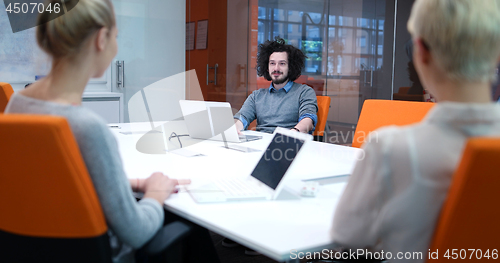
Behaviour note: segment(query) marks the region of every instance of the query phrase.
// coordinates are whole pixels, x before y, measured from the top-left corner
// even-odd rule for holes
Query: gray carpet
[[[239,246],[232,248],[226,248],[221,244],[224,237],[212,232],[210,232],[212,238],[216,249],[220,259],[221,263],[255,263],[253,262],[260,263],[276,263],[277,261],[271,259],[263,255],[253,256],[249,256],[244,253],[245,250],[243,246]]]
[[[347,124],[337,123],[331,122],[333,123],[328,123],[328,126],[325,131],[325,135],[324,142],[335,144],[345,145],[349,145],[352,144],[353,137],[355,130],[356,126],[351,124]]]

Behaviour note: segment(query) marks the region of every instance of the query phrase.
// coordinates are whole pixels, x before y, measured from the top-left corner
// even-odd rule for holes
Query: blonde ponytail
[[[45,12],[40,14],[38,18],[38,26],[36,32],[37,41],[41,49],[56,59],[66,57],[70,57],[78,54],[82,46],[89,37],[95,32],[103,27],[111,28],[115,26],[115,19],[112,5],[110,0],[63,0],[62,3],[67,6],[74,6],[70,11],[62,15],[52,12]],[[53,5],[62,1],[58,0],[47,0],[46,6],[50,3]]]

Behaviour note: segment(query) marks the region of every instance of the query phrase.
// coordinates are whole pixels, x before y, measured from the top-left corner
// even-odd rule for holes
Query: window
[[[258,43],[260,44],[267,40],[273,39],[277,36],[284,38],[287,42],[301,49],[308,56],[304,73],[313,74],[345,74],[350,75],[359,73],[361,64],[371,68],[380,68],[383,54],[384,19],[360,17],[363,13],[350,12],[349,14],[342,13],[334,14],[307,11],[303,6],[313,5],[314,1],[295,1],[291,0],[281,5],[275,1],[259,1],[263,6],[259,6],[259,22]],[[374,57],[371,59],[361,59],[361,58]],[[323,10],[317,6],[316,10]],[[314,8],[306,8],[310,10]]]

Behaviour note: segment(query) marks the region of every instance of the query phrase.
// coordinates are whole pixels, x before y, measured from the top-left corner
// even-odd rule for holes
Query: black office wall
[[[394,73],[394,89],[392,93],[396,93],[400,87],[411,86],[411,82],[409,79],[409,75],[407,70],[409,59],[407,55],[405,46],[407,42],[411,37],[407,29],[407,23],[410,15],[414,0],[397,0],[396,32],[395,43],[395,50]]]

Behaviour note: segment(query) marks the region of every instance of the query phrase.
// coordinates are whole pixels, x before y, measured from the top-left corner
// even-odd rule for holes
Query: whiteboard
[[[12,32],[6,9],[0,8],[0,82],[6,82],[12,84],[25,84],[35,82],[35,75],[47,75],[51,67],[51,58],[43,52],[38,46],[36,40],[36,28],[32,28],[15,33]],[[90,84],[95,83],[104,84],[109,81],[110,70],[108,69],[104,75],[100,78],[91,79]]]
[[[35,36],[35,28],[30,29],[18,32],[13,34],[7,14],[4,8],[0,8],[0,81],[11,83],[21,83],[34,82],[35,78],[35,75],[45,75],[49,72],[51,65],[49,57],[37,46]]]

